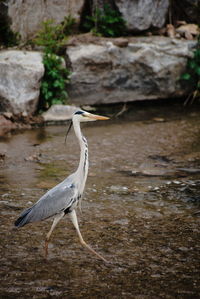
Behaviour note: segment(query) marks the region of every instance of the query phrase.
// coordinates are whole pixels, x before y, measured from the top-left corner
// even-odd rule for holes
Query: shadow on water
[[[1,264],[0,273],[1,277],[0,298],[173,298],[198,298],[200,293],[200,245],[199,241],[200,229],[200,146],[199,137],[200,113],[199,106],[193,106],[185,109],[180,105],[138,105],[128,106],[128,110],[116,119],[102,123],[94,123],[83,127],[83,131],[88,140],[90,155],[90,169],[82,208],[83,212],[78,215],[82,234],[91,246],[112,262],[108,266],[90,255],[79,245],[75,231],[67,217],[60,222],[50,243],[50,253],[47,263],[43,258],[43,243],[45,235],[51,225],[52,219],[39,223],[31,224],[19,230],[13,229],[13,222],[23,209],[30,206],[47,190],[62,180],[70,173],[76,169],[79,157],[79,150],[73,132],[68,136],[67,145],[63,144],[67,126],[51,126],[17,133],[1,140],[0,145],[5,157],[0,163],[1,229]],[[107,110],[108,114],[116,114],[120,107]]]

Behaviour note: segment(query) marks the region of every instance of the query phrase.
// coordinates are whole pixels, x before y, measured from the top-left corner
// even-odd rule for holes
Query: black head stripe
[[[75,112],[75,115],[78,115],[79,113],[79,115],[84,113],[84,111],[79,111]]]

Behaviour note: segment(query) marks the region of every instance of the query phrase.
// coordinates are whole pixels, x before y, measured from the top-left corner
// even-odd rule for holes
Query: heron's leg
[[[45,259],[47,258],[48,254],[48,243],[51,235],[54,229],[58,223],[64,215],[64,213],[60,213],[62,214],[59,214],[54,218],[53,223],[50,230],[49,231],[46,236],[45,243]]]
[[[84,246],[90,251],[101,259],[105,262],[108,263],[108,261],[95,251],[85,242],[83,238],[79,229],[78,221],[77,218],[75,210],[74,210],[70,213],[69,214],[70,218],[78,234],[79,238],[80,241],[83,246]]]

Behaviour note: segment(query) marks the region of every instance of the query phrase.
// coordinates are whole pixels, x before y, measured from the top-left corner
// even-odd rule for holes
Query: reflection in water
[[[36,130],[36,141],[39,143],[45,142],[47,139],[48,138],[47,133],[44,127],[43,127],[41,128],[39,129],[41,130]]]
[[[19,133],[1,141],[0,145],[4,150],[6,157],[0,167],[1,197],[1,280],[0,293],[2,298],[50,298],[183,298],[198,298],[200,290],[199,283],[199,260],[200,246],[199,242],[200,190],[200,149],[199,138],[200,112],[188,111],[181,114],[174,105],[171,114],[166,107],[147,111],[140,108],[129,111],[126,117],[101,124],[97,123],[82,127],[89,143],[90,163],[89,175],[82,207],[83,212],[79,214],[81,230],[88,243],[96,244],[96,249],[114,263],[108,266],[90,256],[80,246],[73,228],[67,217],[56,227],[50,247],[50,258],[46,263],[43,259],[43,240],[52,220],[29,225],[18,231],[12,229],[12,223],[22,209],[31,205],[47,190],[55,185],[76,169],[79,158],[79,147],[72,131],[68,137],[67,145],[63,144],[67,126],[51,126]]]

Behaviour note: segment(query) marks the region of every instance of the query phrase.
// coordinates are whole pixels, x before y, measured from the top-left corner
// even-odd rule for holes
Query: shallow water
[[[51,225],[52,219],[39,223],[28,225],[19,230],[13,229],[13,223],[23,209],[30,206],[44,193],[76,169],[79,157],[79,147],[72,131],[64,145],[66,126],[51,126],[15,133],[1,139],[0,148],[5,157],[0,163],[1,201],[1,239],[0,298],[177,298],[200,298],[200,239],[200,141],[199,137],[200,119],[200,110],[197,105],[185,109],[180,105],[129,106],[129,110],[119,118],[104,122],[98,122],[82,126],[84,134],[88,138],[90,157],[90,168],[82,208],[82,213],[78,211],[80,228],[85,239],[93,248],[112,263],[106,264],[82,248],[72,225],[67,216],[61,221],[55,230],[49,246],[49,257],[46,262],[43,257],[43,245],[45,236]]]

